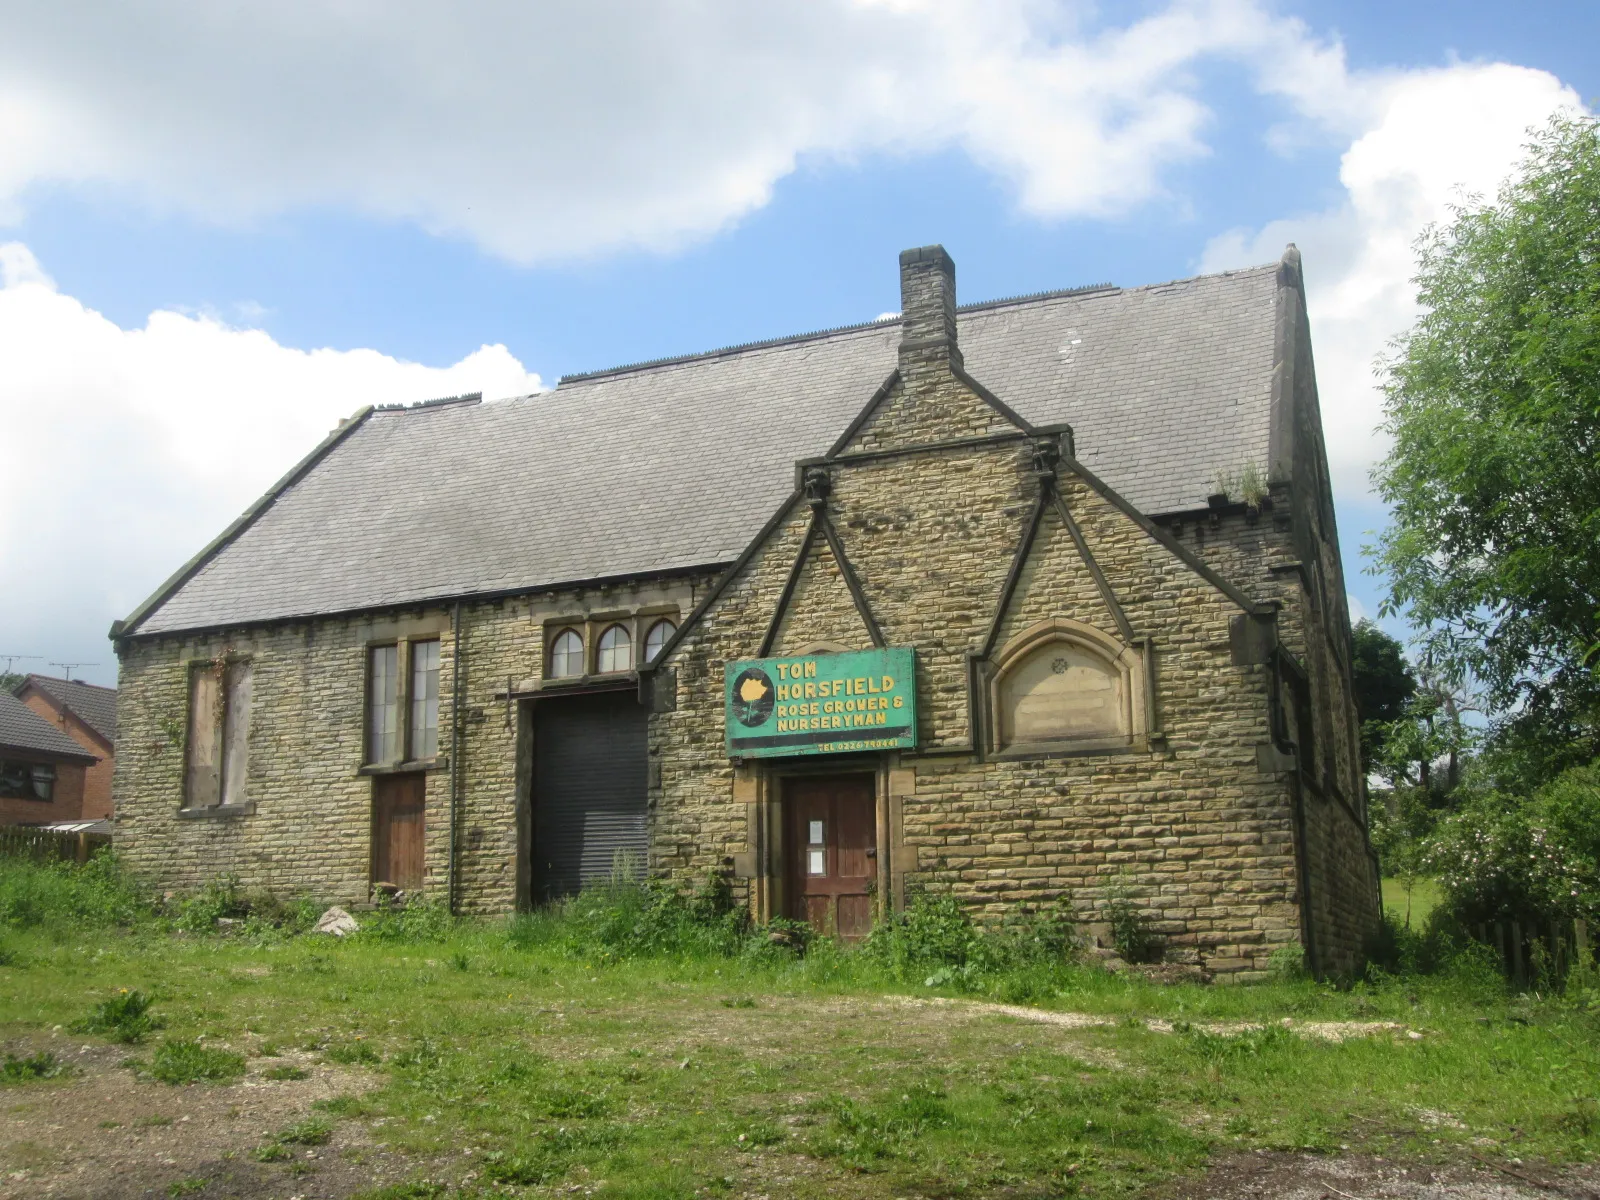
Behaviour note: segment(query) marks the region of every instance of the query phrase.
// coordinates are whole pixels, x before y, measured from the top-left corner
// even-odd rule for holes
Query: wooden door
[[[869,933],[872,922],[872,886],[876,876],[876,818],[873,779],[869,776],[798,778],[786,782],[784,803],[787,819],[785,835],[790,916],[807,921],[816,931],[853,941]]]
[[[419,893],[423,882],[424,850],[425,774],[418,773],[375,776],[373,798],[372,882],[392,884],[411,895]]]

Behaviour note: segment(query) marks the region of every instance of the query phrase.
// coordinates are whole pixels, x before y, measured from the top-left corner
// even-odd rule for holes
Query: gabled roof
[[[90,684],[77,680],[68,680],[29,673],[17,693],[30,686],[41,692],[59,707],[74,714],[108,743],[115,744],[117,712],[117,690]]]
[[[900,323],[893,320],[563,379],[556,390],[492,403],[462,402],[365,411],[341,429],[128,620],[124,635],[218,627],[715,566],[731,562],[793,486],[793,462],[824,454],[896,365]],[[1266,473],[1279,265],[1133,289],[1102,287],[966,306],[957,321],[967,372],[1033,424],[1071,423],[1080,460],[1147,515],[1203,507],[1218,475],[1252,463]]]
[[[0,753],[13,752],[41,755],[48,758],[90,762],[96,761],[96,756],[89,754],[78,744],[8,691],[0,690]]]

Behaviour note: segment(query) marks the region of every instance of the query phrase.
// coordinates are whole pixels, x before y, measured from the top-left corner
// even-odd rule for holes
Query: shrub
[[[1123,960],[1130,963],[1150,963],[1159,961],[1163,955],[1165,947],[1164,939],[1150,929],[1146,916],[1134,903],[1130,890],[1120,884],[1109,889],[1105,911],[1111,930],[1113,946]]]
[[[1269,972],[1274,979],[1283,982],[1294,982],[1302,980],[1307,977],[1305,951],[1299,942],[1290,942],[1276,947],[1269,956]],[[1386,923],[1391,919],[1386,910],[1384,917]]]
[[[444,941],[458,926],[459,922],[443,903],[418,900],[400,906],[381,900],[378,909],[362,918],[359,932],[354,936],[363,939],[387,942],[412,943]]]
[[[160,1027],[161,1021],[149,1012],[153,1000],[141,992],[124,988],[94,1007],[88,1015],[72,1024],[71,1031],[104,1036],[115,1042],[130,1044],[138,1043],[149,1033]]]
[[[42,929],[57,935],[113,926],[131,926],[154,915],[155,898],[126,873],[112,852],[103,852],[81,866],[69,862],[41,863],[25,858],[7,858],[0,873],[0,925],[21,929]]]
[[[1474,794],[1460,812],[1441,822],[1428,860],[1438,874],[1450,918],[1463,927],[1503,920],[1600,918],[1600,763],[1570,769],[1525,797],[1493,789]]]
[[[741,949],[750,930],[747,912],[735,904],[728,879],[714,874],[698,890],[685,892],[664,882],[652,881],[642,883],[616,876],[604,883],[591,885],[556,908],[554,933],[571,953],[602,962],[642,956],[671,955],[732,955]]]
[[[27,1057],[21,1057],[8,1053],[0,1067],[0,1084],[17,1084],[58,1077],[69,1069],[50,1052],[41,1052]]]
[[[935,895],[924,892],[912,893],[903,911],[889,916],[873,928],[865,944],[865,952],[898,979],[926,978],[927,986],[961,986],[977,977],[977,963],[972,962],[981,941],[979,931],[958,899],[947,893]]]
[[[232,1082],[243,1076],[245,1069],[244,1055],[220,1048],[206,1047],[194,1039],[169,1039],[157,1049],[149,1068],[149,1074],[159,1080],[173,1086],[197,1082]]]
[[[190,932],[200,933],[215,930],[218,918],[238,919],[247,916],[250,910],[248,904],[238,890],[237,878],[230,875],[211,880],[198,892],[180,901],[177,918],[174,923],[177,928]]]

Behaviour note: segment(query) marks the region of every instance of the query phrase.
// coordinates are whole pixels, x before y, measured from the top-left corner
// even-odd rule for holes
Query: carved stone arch
[[[1093,626],[1066,618],[1052,618],[1037,623],[1012,638],[995,656],[988,686],[990,751],[1003,756],[1104,752],[1145,747],[1149,738],[1147,644],[1130,645]]]
[[[830,640],[818,640],[803,645],[791,652],[786,652],[786,655],[799,657],[850,652],[851,648],[839,642]],[[871,649],[867,647],[857,647],[857,649]]]

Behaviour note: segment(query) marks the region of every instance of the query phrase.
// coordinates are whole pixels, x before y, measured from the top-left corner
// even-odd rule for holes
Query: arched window
[[[560,631],[551,643],[549,670],[549,678],[564,678],[580,676],[584,673],[583,644],[581,636],[571,628]]]
[[[1112,749],[1128,746],[1146,733],[1143,663],[1140,650],[1124,645],[1099,630],[1075,621],[1055,620],[1040,623],[1013,640],[998,657],[991,692],[995,749],[1020,753]]]
[[[644,663],[653,663],[677,628],[674,622],[669,619],[662,619],[653,624],[647,632],[644,649]]]
[[[633,666],[631,637],[624,626],[618,624],[610,626],[602,633],[598,645],[598,657],[597,670],[601,673],[621,672],[629,670]]]

